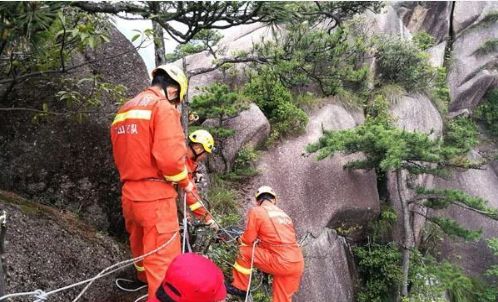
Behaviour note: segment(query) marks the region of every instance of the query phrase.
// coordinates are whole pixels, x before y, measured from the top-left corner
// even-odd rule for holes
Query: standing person
[[[198,163],[204,161],[207,157],[207,155],[212,153],[214,149],[214,140],[211,134],[208,131],[200,129],[193,132],[189,136],[189,146],[187,152],[187,158],[186,162],[190,181],[194,182],[193,177],[200,177],[197,174]],[[220,228],[216,223],[211,215],[207,211],[200,199],[196,186],[195,185],[191,192],[187,194],[186,202],[190,209],[197,218],[207,223],[212,229],[217,230]]]
[[[151,86],[123,105],[119,110],[111,126],[111,136],[114,158],[122,184],[122,206],[126,229],[129,234],[131,252],[134,258],[152,251],[169,241],[167,246],[136,263],[137,280],[118,279],[115,283],[122,289],[132,291],[148,285],[148,297],[153,297],[172,259],[181,253],[177,212],[175,183],[189,193],[194,185],[189,181],[186,160],[187,150],[179,112],[175,107],[183,101],[187,88],[187,79],[182,70],[173,65],[162,65],[152,71],[152,82]]]
[[[172,261],[161,284],[156,293],[155,298],[149,302],[219,302],[224,301],[226,294],[226,290],[222,271],[210,260],[202,256],[192,253],[186,253],[178,256]]]
[[[239,254],[233,267],[233,282],[227,286],[227,293],[244,298],[248,286],[249,276],[252,272],[251,261],[253,257],[255,267],[273,276],[272,297],[272,302],[291,302],[292,296],[299,288],[300,281],[304,268],[304,260],[301,249],[297,242],[293,223],[289,216],[276,205],[276,195],[270,186],[261,186],[256,193],[256,201],[258,206],[251,208],[248,213],[247,224],[244,232],[238,240],[240,244]],[[253,254],[253,243],[259,239]]]

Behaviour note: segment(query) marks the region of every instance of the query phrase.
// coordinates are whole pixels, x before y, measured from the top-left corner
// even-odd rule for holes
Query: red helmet
[[[192,253],[186,253],[178,256],[171,262],[160,287],[157,292],[157,298],[160,301],[168,301],[172,300],[176,302],[216,302],[224,300],[226,296],[226,289],[224,283],[224,279],[222,271],[210,260],[202,256]],[[166,300],[163,298],[165,294],[171,299]]]

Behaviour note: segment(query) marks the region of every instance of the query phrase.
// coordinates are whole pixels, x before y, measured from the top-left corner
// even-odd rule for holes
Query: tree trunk
[[[396,170],[398,194],[402,212],[404,231],[403,253],[402,266],[402,274],[403,272],[401,287],[401,296],[404,297],[408,296],[408,278],[410,262],[410,258],[411,250],[414,246],[413,229],[411,221],[411,216],[410,214],[408,201],[403,197],[404,187],[404,183],[402,170]]]
[[[163,29],[157,22],[153,21],[152,22],[153,26],[154,38],[155,58],[155,62],[156,66],[162,65],[166,63],[165,54],[165,49],[164,38]]]

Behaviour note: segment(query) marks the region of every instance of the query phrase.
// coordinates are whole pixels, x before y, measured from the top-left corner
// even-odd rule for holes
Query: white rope
[[[182,249],[182,253],[185,253],[186,248],[186,244],[188,233],[187,213],[186,201],[187,197],[187,193],[185,190],[183,196],[184,196],[183,201],[183,232]]]
[[[164,248],[168,245],[175,239],[178,234],[176,231],[171,238],[162,245],[155,249],[145,254],[132,259],[127,260],[119,262],[104,269],[100,273],[93,277],[70,285],[47,292],[39,289],[29,292],[24,292],[9,294],[0,297],[0,301],[4,300],[8,298],[13,298],[23,296],[33,296],[36,298],[35,302],[42,302],[46,300],[48,296],[83,284],[88,283],[87,285],[73,301],[74,302],[78,301],[79,299],[95,280],[102,278],[109,275],[130,265],[138,261],[142,260],[146,257]]]
[[[179,233],[175,232],[171,238],[162,245],[155,249],[141,256],[131,259],[120,262],[109,267],[103,270],[97,275],[93,278],[84,281],[89,282],[87,285],[73,301],[73,302],[77,302],[81,298],[88,288],[92,285],[94,281],[98,279],[113,273],[125,267],[135,263],[135,262],[143,260],[146,257],[153,254],[169,245],[177,235]],[[114,269],[106,273],[106,271],[114,267],[119,267],[116,269]],[[123,265],[120,267],[118,266]]]
[[[232,241],[235,241],[236,238],[234,237],[224,228],[215,220],[213,215],[212,214],[203,203],[199,195],[198,194],[194,194],[194,192],[189,192],[197,199],[197,203],[198,202],[203,206],[206,211],[212,218],[214,222],[215,223],[219,226],[218,227],[230,237]],[[209,200],[208,201],[209,203]]]
[[[37,289],[37,290],[29,292],[24,292],[9,294],[5,295],[1,297],[0,296],[0,301],[10,298],[12,298],[24,296],[37,296],[40,292],[42,290]]]
[[[246,289],[246,293],[245,302],[248,302],[248,299],[250,295],[250,290],[252,279],[253,270],[254,258],[254,253],[256,245],[259,241],[260,240],[255,240],[253,244],[251,258],[251,262],[250,269],[251,273],[249,274],[249,278],[248,285]]]
[[[143,299],[148,297],[148,294],[144,294],[146,295],[141,296],[134,301],[134,302],[138,302],[142,300],[143,300]]]

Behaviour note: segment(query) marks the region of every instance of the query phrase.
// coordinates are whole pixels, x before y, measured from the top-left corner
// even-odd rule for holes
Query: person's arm
[[[260,222],[257,211],[257,208],[254,207],[249,210],[248,215],[246,226],[244,232],[241,236],[239,240],[242,245],[252,245],[255,240],[257,239],[259,230]]]
[[[186,152],[185,138],[180,121],[180,115],[175,108],[165,101],[160,101],[154,109],[154,119],[153,123],[154,131],[152,154],[157,164],[159,169],[167,181],[178,183],[183,188],[190,191],[194,185],[188,180],[188,173],[185,162]]]
[[[192,212],[196,217],[197,219],[202,220],[209,224],[210,223],[214,223],[213,218],[207,211],[204,204],[200,199],[200,196],[197,189],[196,185],[195,184],[191,192],[187,194],[187,204]],[[193,183],[193,180],[191,176],[189,176],[189,180]]]

